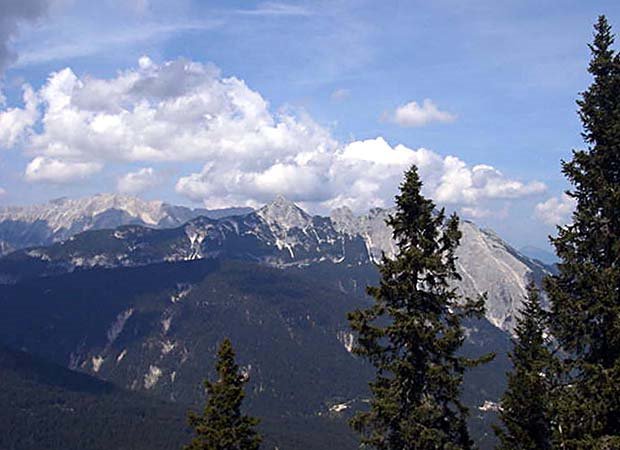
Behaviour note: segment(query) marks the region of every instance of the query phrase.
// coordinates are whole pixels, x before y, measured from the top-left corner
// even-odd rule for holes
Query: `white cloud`
[[[440,110],[431,99],[425,99],[421,105],[414,101],[408,103],[397,108],[390,119],[400,125],[406,127],[419,127],[427,125],[434,122],[445,123],[449,123],[456,120],[456,116],[448,112]]]
[[[42,131],[31,140],[31,151],[40,155],[58,158],[65,157],[122,161],[179,161],[250,158],[260,165],[268,164],[273,160],[284,160],[306,150],[335,145],[328,132],[306,117],[295,117],[288,113],[271,114],[266,101],[237,78],[222,78],[215,67],[183,60],[157,65],[143,57],[137,69],[124,72],[112,79],[78,78],[69,68],[52,74],[40,92],[45,108]]]
[[[156,173],[153,168],[149,167],[145,168],[142,168],[134,172],[128,173],[120,177],[117,181],[117,188],[119,192],[134,194],[142,192],[159,184],[159,180]]]
[[[10,148],[16,145],[31,128],[34,125],[38,118],[37,102],[36,95],[29,85],[23,85],[23,96],[24,108],[11,108],[4,110],[0,110],[0,147]]]
[[[0,197],[4,196],[5,194],[6,196],[6,190],[0,187]]]
[[[414,150],[402,145],[392,146],[380,137],[337,147],[333,152],[318,151],[300,155],[287,165],[276,164],[262,171],[244,170],[239,164],[225,165],[207,163],[202,171],[182,178],[178,181],[176,188],[178,192],[195,200],[204,200],[207,204],[219,207],[243,203],[253,206],[269,200],[277,194],[282,193],[294,200],[312,204],[317,209],[328,209],[343,205],[359,211],[367,210],[371,206],[389,206],[396,192],[404,171],[414,164],[418,167],[424,183],[425,193],[443,204],[474,205],[493,199],[511,199],[538,193],[546,188],[541,182],[524,183],[509,179],[496,170],[486,165],[487,177],[481,177],[479,166],[471,167],[454,156],[443,157],[425,148]]]
[[[28,165],[25,172],[25,176],[26,180],[36,182],[45,182],[63,184],[86,178],[102,169],[102,165],[95,162],[71,162],[47,158],[39,156],[33,159]]]
[[[236,77],[223,78],[216,67],[179,59],[159,65],[144,55],[135,68],[121,72],[111,78],[79,77],[68,68],[52,74],[37,94],[42,117],[29,136],[25,151],[33,158],[26,171],[26,179],[32,181],[65,182],[93,174],[107,165],[144,162],[145,168],[118,179],[118,190],[135,191],[148,188],[155,177],[149,163],[181,162],[185,165],[199,164],[202,168],[179,178],[175,187],[180,194],[211,207],[220,207],[244,204],[254,206],[270,200],[277,194],[283,194],[317,211],[346,204],[359,212],[373,206],[390,206],[404,173],[413,163],[419,167],[426,193],[442,204],[484,208],[486,200],[519,198],[545,191],[544,183],[515,181],[489,165],[471,166],[455,156],[443,156],[424,148],[412,149],[402,145],[391,145],[382,137],[343,144],[337,142],[326,128],[319,125],[305,114],[282,110],[273,112],[264,98]]]
[[[548,225],[564,225],[569,221],[570,217],[576,206],[576,200],[565,193],[563,193],[561,197],[552,197],[545,201],[537,204],[535,208],[535,216]]]
[[[500,172],[489,166],[468,166],[465,162],[454,156],[443,157],[432,151],[422,148],[415,150],[399,145],[392,148],[383,138],[355,142],[346,146],[338,160],[337,168],[346,162],[345,168],[339,172],[350,172],[353,176],[350,183],[356,184],[354,178],[364,181],[367,190],[371,189],[367,182],[371,179],[377,199],[366,198],[362,199],[376,204],[380,199],[391,201],[402,176],[402,172],[413,164],[417,166],[424,183],[425,193],[442,204],[476,205],[490,199],[509,199],[527,196],[544,191],[546,187],[542,183],[534,182],[526,184],[506,177]],[[348,183],[340,188],[346,192]]]

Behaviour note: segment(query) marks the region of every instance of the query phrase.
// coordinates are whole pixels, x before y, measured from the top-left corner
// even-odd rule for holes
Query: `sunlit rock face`
[[[463,235],[460,246],[457,252],[458,258],[458,270],[462,278],[460,285],[463,291],[467,295],[486,292],[488,297],[486,304],[486,315],[490,322],[504,330],[513,331],[524,299],[526,295],[526,286],[531,281],[539,283],[545,275],[550,274],[551,268],[544,265],[521,254],[503,240],[492,231],[481,229],[471,222],[465,221],[460,225]]]
[[[483,230],[470,221],[461,221],[460,226],[462,237],[457,252],[457,269],[461,277],[458,286],[463,295],[471,297],[487,293],[486,317],[494,325],[507,331],[513,331],[526,291],[526,286],[530,281],[539,282],[545,274],[549,273],[551,268],[527,257],[516,250],[490,230]],[[384,209],[373,209],[368,214],[356,217],[348,208],[341,208],[332,212],[332,221],[339,231],[364,238],[369,257],[375,262],[379,263],[383,254],[390,258],[394,256],[396,249],[391,228],[385,223],[391,211]]]

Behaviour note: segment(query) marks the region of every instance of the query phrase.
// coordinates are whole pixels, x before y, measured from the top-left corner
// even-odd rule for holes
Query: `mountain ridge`
[[[371,304],[362,287],[379,282],[379,273],[369,264],[349,266],[325,261],[311,266],[276,268],[250,261],[233,261],[220,258],[161,263],[131,267],[82,269],[56,276],[34,278],[12,285],[0,285],[0,343],[38,355],[58,364],[113,383],[120,388],[180,404],[199,406],[204,397],[202,381],[206,374],[212,374],[217,343],[227,336],[234,342],[239,365],[249,376],[246,404],[252,414],[276,419],[293,418],[304,421],[321,417],[342,423],[364,404],[373,370],[367,362],[351,353],[352,336],[346,317],[346,313]],[[491,412],[480,408],[487,402],[496,403],[505,385],[504,373],[508,368],[509,336],[483,319],[465,324],[467,339],[463,347],[464,354],[475,357],[492,350],[499,356],[492,362],[469,373],[462,397],[475,413],[472,424],[480,437],[487,432]]]
[[[175,228],[156,229],[137,224],[125,225],[116,228],[84,231],[47,247],[37,247],[17,251],[0,259],[0,283],[12,283],[25,276],[48,275],[96,267],[129,267],[168,261],[180,261],[221,257],[253,261],[277,267],[308,266],[326,261],[353,266],[378,263],[383,255],[392,257],[396,249],[391,230],[385,222],[391,211],[374,207],[368,214],[356,216],[347,208],[338,208],[329,217],[309,214],[285,197],[278,196],[274,201],[255,211],[240,215],[224,217],[218,219],[201,216],[194,218]],[[463,294],[471,297],[488,292],[487,317],[497,328],[512,331],[525,294],[525,287],[529,281],[538,282],[552,269],[539,262],[523,255],[491,231],[481,229],[469,221],[462,221],[460,226],[463,236],[457,252],[457,267],[462,279],[458,286]]]
[[[0,207],[0,255],[23,248],[46,245],[65,240],[76,234],[84,231],[109,228],[132,224],[158,228],[168,228],[178,226],[197,216],[204,216],[218,218],[236,214],[244,214],[250,212],[251,208],[232,208],[212,210],[173,205],[159,200],[148,201],[137,197],[118,194],[103,193],[92,196],[74,199],[64,197],[51,200],[47,203],[23,206],[8,206]]]

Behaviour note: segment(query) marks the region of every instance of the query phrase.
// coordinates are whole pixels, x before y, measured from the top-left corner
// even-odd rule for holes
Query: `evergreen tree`
[[[512,372],[508,374],[508,386],[501,402],[502,409],[500,415],[504,427],[495,429],[500,441],[499,450],[552,450],[552,441],[550,403],[553,361],[552,356],[545,339],[545,333],[547,326],[547,313],[541,308],[539,291],[532,282],[527,289],[527,294],[516,329],[516,342],[510,357],[514,366]]]
[[[484,311],[484,298],[473,300],[460,298],[452,283],[460,280],[455,268],[455,252],[461,236],[456,215],[446,220],[444,210],[436,212],[432,201],[423,197],[421,193],[422,184],[414,165],[406,174],[396,201],[396,213],[386,222],[392,227],[397,249],[395,260],[384,256],[380,268],[381,280],[379,286],[368,288],[368,292],[374,299],[374,304],[368,309],[355,311],[349,314],[350,325],[359,338],[354,352],[369,360],[377,369],[376,378],[370,385],[373,396],[369,411],[360,413],[351,421],[352,427],[361,433],[363,444],[382,450],[440,449],[468,449],[473,446],[466,426],[467,410],[458,399],[465,369],[483,361],[456,356],[464,340],[462,319],[469,316],[481,317]]]
[[[235,361],[235,354],[230,340],[226,339],[221,345],[217,355],[218,359],[216,367],[218,379],[213,382],[206,380],[204,384],[206,389],[208,399],[202,415],[189,412],[189,423],[195,431],[196,436],[189,445],[184,448],[187,450],[258,450],[262,439],[254,428],[258,425],[259,420],[241,414],[241,406],[244,396],[243,386],[246,382],[246,377],[239,372],[239,368]]]
[[[563,382],[566,386],[557,397],[558,419],[557,433],[561,448],[620,448],[620,58],[612,48],[614,38],[606,18],[602,15],[595,26],[594,42],[590,46],[592,58],[588,69],[594,80],[578,102],[584,130],[582,134],[587,146],[585,150],[574,151],[572,160],[563,164],[563,172],[574,187],[567,193],[577,201],[571,224],[558,228],[558,237],[551,239],[561,260],[558,275],[547,279],[545,287],[550,297],[552,314],[551,331],[566,354]]]

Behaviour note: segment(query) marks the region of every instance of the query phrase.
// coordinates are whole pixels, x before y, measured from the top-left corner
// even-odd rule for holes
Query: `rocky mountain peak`
[[[293,202],[279,194],[272,202],[262,207],[256,212],[264,221],[270,225],[276,225],[283,229],[300,228],[306,228],[311,222],[311,216]]]
[[[165,204],[160,201],[146,201],[136,197],[108,193],[104,193],[88,197],[73,199],[65,197],[56,199],[44,204],[38,204],[19,207],[8,207],[0,209],[0,220],[15,220],[25,222],[44,221],[54,232],[63,229],[70,229],[76,221],[94,217],[104,212],[112,209],[125,212],[129,216],[136,218],[149,225],[156,225],[165,215]]]

